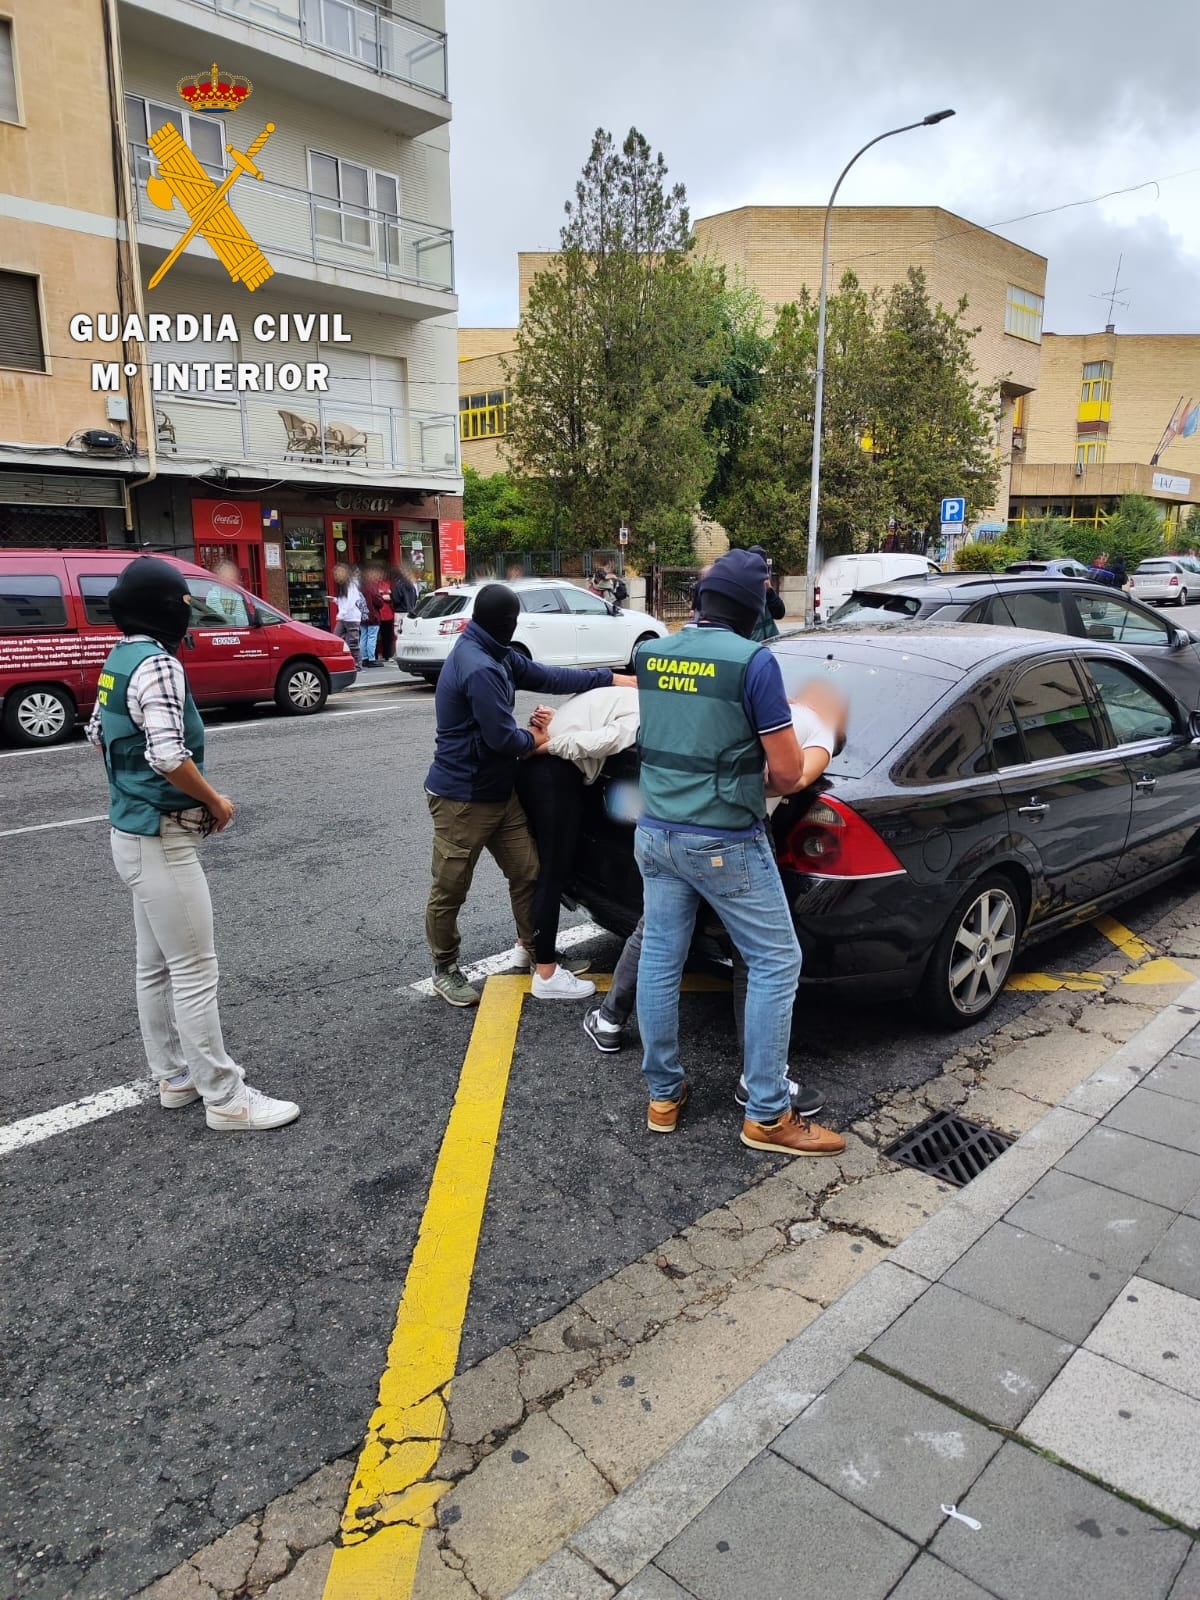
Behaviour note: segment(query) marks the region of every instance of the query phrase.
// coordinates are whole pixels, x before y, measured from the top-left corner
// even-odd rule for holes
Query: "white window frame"
[[[25,127],[25,120],[21,84],[21,75],[19,67],[16,18],[6,12],[0,12],[0,25],[7,25],[10,47],[14,98],[16,113],[15,120],[0,118],[4,125]]]
[[[336,203],[339,220],[339,235],[335,241],[350,249],[360,250],[374,257],[381,256],[376,230],[383,227],[400,227],[402,190],[399,174],[382,169],[376,169],[364,162],[338,156],[327,150],[307,146],[306,155],[309,190],[314,199],[321,202],[323,209],[331,209],[335,203],[332,197],[319,194],[314,185],[313,157],[334,162],[336,167],[338,194]],[[344,200],[342,173],[344,167],[352,167],[366,174],[368,199],[366,219],[370,234],[368,241],[363,243],[347,238],[345,224],[348,207],[352,218],[356,209],[355,203]],[[392,220],[384,222],[378,199],[377,180],[382,177],[395,184],[397,212],[387,214]]]
[[[1010,336],[1039,346],[1042,341],[1044,310],[1044,296],[1024,287],[1010,283],[1006,286],[1006,298],[1004,332]],[[1032,333],[1019,330],[1025,319],[1036,319],[1036,331]]]
[[[230,169],[226,148],[226,128],[224,119],[190,111],[184,107],[174,107],[153,97],[127,91],[124,98],[138,102],[142,105],[147,134],[146,146],[148,150],[150,106],[167,111],[185,142],[209,175],[213,175],[211,169],[214,164],[203,161],[194,149],[189,136],[192,122],[196,121],[217,127],[219,133],[221,156],[220,170],[223,175],[227,175]]]

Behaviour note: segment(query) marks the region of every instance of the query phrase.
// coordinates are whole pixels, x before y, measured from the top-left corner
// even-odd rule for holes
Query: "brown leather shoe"
[[[740,1142],[753,1149],[771,1151],[790,1156],[836,1156],[845,1150],[846,1142],[842,1136],[792,1111],[773,1122],[765,1124],[747,1119],[743,1124]]]
[[[661,1134],[670,1134],[676,1130],[679,1116],[689,1097],[689,1083],[684,1079],[679,1096],[676,1100],[652,1100],[648,1105],[647,1124],[649,1131]]]

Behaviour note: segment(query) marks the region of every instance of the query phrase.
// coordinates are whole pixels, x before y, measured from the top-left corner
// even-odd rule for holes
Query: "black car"
[[[828,627],[877,623],[892,618],[962,622],[1048,631],[1081,640],[1094,640],[1119,644],[1147,666],[1189,707],[1200,706],[1200,650],[1195,635],[1170,623],[1149,606],[1120,591],[1096,583],[1046,575],[1005,574],[1001,575],[949,574],[894,580],[855,591],[831,617]]]
[[[921,624],[876,635],[827,629],[772,641],[790,695],[815,676],[829,673],[851,698],[848,741],[818,785],[779,804],[772,819],[775,848],[804,957],[803,980],[878,995],[915,995],[931,1016],[951,1027],[977,1021],[999,997],[1021,944],[1090,918],[1107,903],[1144,890],[1193,863],[1200,848],[1200,713],[1191,713],[1123,651],[1102,643],[1074,644],[1043,634],[967,625]],[[637,761],[633,751],[611,759],[597,783],[586,789],[583,836],[570,895],[602,925],[624,936],[641,913],[641,884],[632,853]]]

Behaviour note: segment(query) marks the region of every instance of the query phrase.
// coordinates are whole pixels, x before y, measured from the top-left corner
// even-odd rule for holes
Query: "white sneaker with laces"
[[[208,1128],[220,1131],[260,1131],[278,1128],[294,1121],[301,1114],[297,1103],[270,1097],[246,1084],[230,1100],[220,1106],[206,1105],[206,1123]]]
[[[535,972],[532,979],[531,992],[534,998],[577,1000],[596,994],[595,984],[589,980],[578,978],[559,964],[550,978],[543,978]]]
[[[170,1077],[157,1080],[160,1105],[163,1109],[173,1109],[182,1107],[195,1102],[200,1098],[199,1092],[192,1082],[189,1070],[185,1070]]]

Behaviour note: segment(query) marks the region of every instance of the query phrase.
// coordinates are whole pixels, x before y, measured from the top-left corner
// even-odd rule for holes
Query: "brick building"
[[[1028,397],[1013,459],[1011,516],[1017,523],[1048,515],[1095,523],[1131,492],[1157,501],[1167,525],[1175,526],[1200,499],[1200,432],[1172,439],[1154,460],[1165,430],[1180,404],[1200,404],[1200,335],[1121,335],[1110,329],[1098,334],[1044,336],[1037,393]]]

